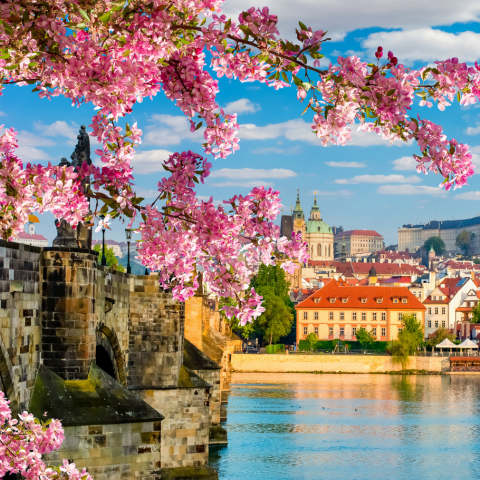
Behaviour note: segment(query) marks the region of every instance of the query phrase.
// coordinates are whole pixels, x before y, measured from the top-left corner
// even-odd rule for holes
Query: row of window
[[[428,328],[432,328],[432,322],[430,319],[427,323]],[[439,322],[437,319],[434,323],[435,328],[438,328],[439,326]],[[446,327],[446,321],[444,320],[441,321],[441,326],[444,327]]]
[[[434,314],[439,314],[439,308],[437,307],[436,306],[433,310],[434,310]],[[446,307],[442,307],[441,311],[443,316],[444,315],[446,314]],[[432,314],[432,308],[433,307],[429,307],[428,310],[428,314]]]
[[[340,327],[340,331],[339,335],[344,337],[345,333],[345,327]],[[329,327],[329,336],[333,336],[334,334],[334,327]],[[381,336],[386,336],[386,327],[382,327],[381,330]],[[373,327],[372,330],[372,335],[376,337],[377,333],[377,327]],[[314,333],[318,336],[319,331],[319,327],[315,325],[314,329]],[[352,335],[355,336],[356,334],[357,329],[356,327],[352,327]],[[308,327],[304,326],[304,335],[308,335]],[[399,329],[400,333],[402,329]]]
[[[379,318],[377,318],[377,312],[372,312],[372,321],[377,321],[377,319],[381,319],[382,321],[386,321],[386,312],[381,312]],[[361,320],[366,322],[367,318],[367,312],[361,312]],[[339,320],[345,320],[345,312],[339,312]],[[334,320],[334,312],[330,310],[328,317],[329,320]],[[358,312],[352,312],[352,319],[353,321],[357,320]],[[303,320],[308,320],[308,311],[303,311]],[[319,320],[319,313],[317,310],[314,314],[314,320]],[[398,312],[398,319],[400,322],[403,318],[403,312]],[[417,318],[417,314],[413,313],[413,317]]]

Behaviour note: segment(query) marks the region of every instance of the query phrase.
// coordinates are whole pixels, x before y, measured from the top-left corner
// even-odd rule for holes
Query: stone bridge
[[[1,387],[10,401],[13,412],[27,410],[42,418],[44,413],[63,421],[66,438],[59,451],[50,454],[46,459],[54,463],[66,458],[87,469],[95,480],[190,478],[216,479],[218,474],[208,465],[209,443],[226,443],[226,433],[219,424],[226,418],[224,406],[227,400],[229,376],[229,356],[237,340],[222,333],[217,308],[200,293],[187,304],[187,321],[184,305],[173,300],[171,294],[162,290],[155,275],[139,276],[122,273],[97,265],[97,252],[78,248],[61,247],[41,248],[0,241],[0,367]]]

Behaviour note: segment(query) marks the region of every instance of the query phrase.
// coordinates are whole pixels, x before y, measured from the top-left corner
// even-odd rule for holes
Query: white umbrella
[[[446,338],[440,343],[436,345],[436,348],[456,348],[460,346],[458,345],[453,344],[450,340]]]
[[[469,339],[467,339],[462,342],[462,343],[458,345],[458,347],[465,348],[478,348],[478,345],[473,342]]]

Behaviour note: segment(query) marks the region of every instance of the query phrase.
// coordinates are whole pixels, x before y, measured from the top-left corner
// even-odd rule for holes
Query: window
[[[352,315],[352,320],[357,320],[357,312],[353,312]]]
[[[377,332],[377,328],[375,327],[373,327],[372,330],[372,335],[375,336],[376,336]]]
[[[308,334],[308,327],[305,326],[303,327],[304,335],[306,335]]]
[[[444,307],[442,307],[442,314],[445,315],[446,313],[446,308]]]
[[[361,303],[366,303],[366,298],[362,298],[361,301]]]
[[[429,320],[428,323],[428,328],[431,328],[432,324],[431,320]]]
[[[330,298],[330,303],[335,303],[335,298]]]
[[[384,327],[383,326],[381,330],[381,334],[384,338],[386,335],[386,328]]]
[[[333,336],[334,332],[333,334],[333,327],[329,327],[329,336]]]
[[[306,311],[304,312],[303,313],[303,318],[304,320],[308,320],[308,312]]]
[[[398,320],[401,321],[402,321],[403,317],[403,313],[401,312],[399,312],[398,315]]]
[[[393,299],[393,303],[398,303],[398,298],[394,298],[396,299]]]
[[[352,330],[352,335],[355,336],[356,334],[356,332],[357,328],[355,327],[353,327]]]
[[[378,304],[382,303],[383,299],[382,298],[378,298],[377,301]]]
[[[386,312],[382,312],[382,316],[381,320],[384,321],[386,320]]]
[[[321,298],[314,298],[314,303],[319,303],[320,299]]]
[[[334,318],[334,312],[329,312],[329,320],[333,320]]]
[[[438,321],[435,321],[435,328],[438,328]]]
[[[344,327],[340,327],[340,336],[344,336]]]
[[[347,303],[347,298],[342,298],[342,303]]]
[[[413,313],[412,314],[414,319],[417,319],[417,313],[415,312]]]
[[[344,320],[345,319],[344,316],[344,312],[340,312],[340,320]]]
[[[435,314],[438,314],[439,311],[438,307],[435,307]]]
[[[377,320],[377,313],[375,312],[373,312],[372,316],[372,320],[375,321]]]
[[[407,303],[407,299],[402,299],[402,303],[406,304]]]
[[[398,331],[399,334],[402,332],[403,328],[399,328]]]
[[[446,324],[445,320],[442,320],[442,327],[445,327],[446,325]]]
[[[318,336],[319,331],[319,327],[317,326],[315,326],[314,329],[314,333]]]
[[[362,321],[366,321],[366,312],[362,312]]]
[[[315,312],[314,313],[314,319],[317,320],[319,319],[319,312],[317,311]]]
[[[429,315],[432,314],[432,309],[430,308],[432,307],[428,308],[428,313]]]

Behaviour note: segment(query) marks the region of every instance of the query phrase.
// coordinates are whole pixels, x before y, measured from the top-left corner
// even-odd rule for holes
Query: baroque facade
[[[291,216],[282,216],[281,225],[281,234],[290,238],[292,232],[301,233],[302,237],[308,244],[308,248],[311,260],[322,261],[328,261],[334,259],[333,230],[322,218],[321,213],[315,195],[314,203],[310,212],[310,216],[306,221],[305,215],[301,206],[298,192],[296,204]]]

